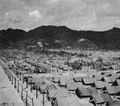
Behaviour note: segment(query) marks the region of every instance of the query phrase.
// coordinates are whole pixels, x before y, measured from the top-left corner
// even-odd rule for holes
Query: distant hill
[[[98,32],[100,31],[78,31],[72,30],[68,28],[65,26],[42,26],[37,28],[36,28],[27,32],[23,31],[24,30],[15,29],[1,30],[0,33],[0,47],[3,48],[9,48],[7,47],[15,48],[22,47],[30,44],[34,44],[34,42],[38,41],[42,41],[45,46],[51,48],[59,48],[68,47],[84,49],[92,48],[95,49],[97,48],[98,49],[115,50],[120,50],[120,29],[118,28],[114,28],[110,30],[106,31]],[[80,39],[84,39],[84,41],[80,41]]]

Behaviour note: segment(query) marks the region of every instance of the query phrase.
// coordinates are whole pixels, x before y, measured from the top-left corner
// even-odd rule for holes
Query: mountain
[[[57,48],[68,47],[84,49],[91,48],[103,49],[108,50],[120,50],[120,29],[114,27],[114,28],[107,31],[78,31],[72,30],[68,28],[65,26],[42,26],[37,28],[36,28],[27,32],[22,30],[16,29],[1,30],[0,33],[0,46],[1,48],[5,48],[12,47],[12,48],[19,47],[23,47],[29,45],[35,44],[38,41],[42,41],[45,46],[51,48]],[[84,39],[84,41],[80,41],[80,39]]]

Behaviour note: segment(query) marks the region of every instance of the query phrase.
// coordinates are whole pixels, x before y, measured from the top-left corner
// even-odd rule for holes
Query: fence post
[[[20,75],[20,82],[21,80],[21,71],[19,75]]]
[[[24,85],[24,74],[22,74],[22,79]]]
[[[18,81],[18,94],[19,92],[19,79]]]
[[[21,98],[23,101],[23,85],[21,85]]]
[[[32,97],[32,106],[34,106],[34,102]]]
[[[43,91],[43,106],[45,106],[45,99],[44,95],[45,95]]]
[[[14,77],[15,83],[14,84],[15,89],[16,87],[16,77]]]
[[[12,85],[13,83],[13,75],[11,75],[12,77]]]
[[[32,91],[32,83],[30,87],[31,93]]]
[[[38,98],[38,90],[36,88],[36,98]]]
[[[26,88],[28,88],[28,85],[26,81]]]
[[[27,100],[27,96],[28,92],[26,90],[26,106],[27,106],[28,102]]]

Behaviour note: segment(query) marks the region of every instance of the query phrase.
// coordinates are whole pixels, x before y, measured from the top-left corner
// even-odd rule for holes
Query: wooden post
[[[11,79],[11,73],[10,76],[9,80],[11,81],[12,77]]]
[[[11,75],[12,77],[12,85],[13,83],[13,75]]]
[[[19,79],[18,81],[18,94],[19,92]]]
[[[38,98],[38,90],[36,88],[36,98]]]
[[[26,90],[26,106],[28,105],[28,100],[27,102],[28,99],[27,98],[28,92]]]
[[[28,85],[26,81],[26,88],[28,88]]]
[[[34,101],[32,97],[32,106],[34,106]]]
[[[21,85],[21,98],[23,101],[23,85]]]
[[[20,82],[21,80],[21,71],[20,73]]]
[[[43,106],[45,106],[45,102],[44,91],[43,92]]]
[[[24,74],[22,74],[22,79],[24,85]]]
[[[16,87],[16,77],[14,77],[15,83],[14,84],[15,89]]]
[[[32,93],[32,83],[30,89],[31,91]]]

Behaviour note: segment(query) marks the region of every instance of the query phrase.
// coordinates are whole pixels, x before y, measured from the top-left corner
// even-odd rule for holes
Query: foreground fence
[[[21,82],[21,78],[19,79],[8,67],[2,60],[0,60],[0,64],[2,67],[4,71],[13,85],[14,87],[17,91],[21,97],[21,98],[25,104],[27,106],[34,106],[34,103],[33,98],[28,95],[28,92],[24,86],[25,85]]]

